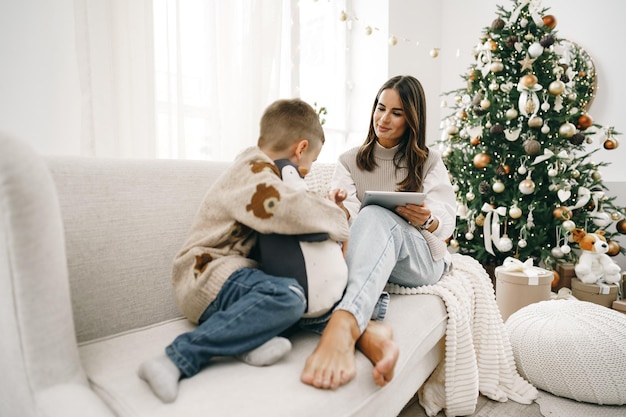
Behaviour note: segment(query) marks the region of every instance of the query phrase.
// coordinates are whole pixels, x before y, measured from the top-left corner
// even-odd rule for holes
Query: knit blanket
[[[479,393],[493,400],[503,402],[510,399],[523,404],[530,404],[538,397],[538,390],[518,374],[516,367],[509,338],[496,302],[494,289],[491,280],[480,263],[467,255],[453,254],[453,270],[434,285],[411,288],[402,287],[395,284],[388,284],[386,290],[398,294],[432,294],[440,296],[446,306],[448,317],[446,330],[444,358],[429,378],[420,389],[417,396],[428,416],[435,416],[443,409],[447,417],[471,415],[475,412]]]

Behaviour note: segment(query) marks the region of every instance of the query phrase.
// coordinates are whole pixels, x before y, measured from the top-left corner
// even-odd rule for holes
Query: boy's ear
[[[297,142],[295,147],[294,152],[299,159],[302,155],[308,147],[309,145],[309,141],[305,139],[303,139]]]

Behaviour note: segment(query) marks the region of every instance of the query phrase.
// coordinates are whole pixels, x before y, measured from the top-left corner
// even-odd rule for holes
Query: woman
[[[418,80],[410,76],[396,76],[387,81],[379,90],[373,105],[369,132],[363,145],[349,150],[340,156],[334,180],[337,188],[330,193],[335,202],[345,198],[342,206],[351,224],[347,261],[349,274],[346,292],[328,320],[317,348],[308,359],[301,377],[302,381],[319,388],[333,389],[350,381],[355,376],[354,347],[359,348],[374,364],[373,376],[376,383],[382,387],[391,380],[399,352],[390,327],[378,321],[384,317],[389,296],[383,291],[387,282],[413,287],[436,283],[449,268],[451,260],[444,241],[452,235],[455,225],[455,197],[447,171],[439,153],[426,145],[426,106],[423,88]],[[360,202],[366,190],[395,191],[418,191],[428,194],[422,205],[397,206],[395,212],[373,205],[360,208]]]

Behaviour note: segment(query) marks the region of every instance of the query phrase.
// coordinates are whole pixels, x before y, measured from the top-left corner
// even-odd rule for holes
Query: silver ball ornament
[[[522,181],[521,181],[519,185],[519,191],[523,194],[528,195],[533,193],[535,189],[535,183],[530,179],[526,179]]]
[[[509,209],[509,214],[511,218],[516,219],[520,218],[522,215],[522,211],[519,207],[515,206],[514,206]]]
[[[563,257],[564,255],[560,247],[554,247],[551,251],[552,256],[555,258],[559,259]]]
[[[506,235],[505,235],[503,236],[502,236],[498,245],[498,250],[501,252],[506,252],[510,251],[513,247],[513,243],[511,239]]]
[[[505,185],[500,181],[496,181],[492,186],[493,191],[497,193],[502,193],[505,189]]]
[[[570,232],[576,228],[576,224],[572,221],[571,220],[567,220],[562,223],[562,228],[568,232]]]

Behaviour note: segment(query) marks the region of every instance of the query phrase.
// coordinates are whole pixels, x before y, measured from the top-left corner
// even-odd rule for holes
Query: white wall
[[[74,26],[74,0],[22,0],[18,1],[0,0],[0,130],[27,141],[44,154],[79,154],[81,121],[80,90],[75,49]]]

